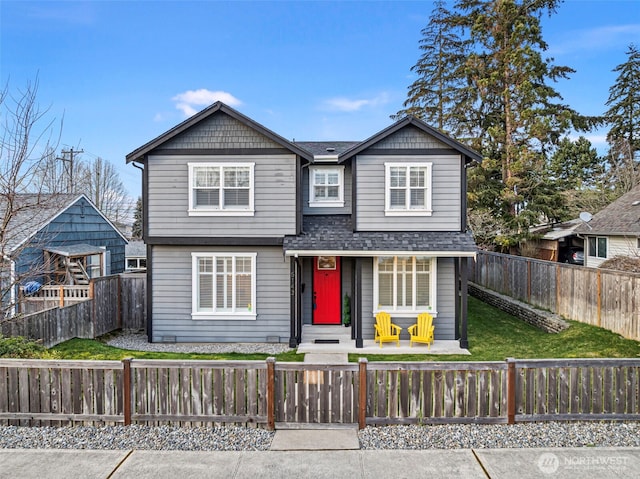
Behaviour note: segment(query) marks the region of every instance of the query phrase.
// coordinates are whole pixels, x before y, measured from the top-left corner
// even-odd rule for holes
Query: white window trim
[[[240,253],[222,252],[192,252],[192,311],[191,316],[193,320],[257,320],[256,305],[256,301],[257,253],[244,252]],[[251,312],[218,312],[212,311],[202,312],[198,311],[198,287],[199,283],[198,279],[199,268],[197,259],[205,257],[212,258],[215,266],[215,260],[217,256],[232,257],[250,257],[252,262],[251,293]]]
[[[197,163],[188,163],[188,216],[254,216],[255,212],[254,205],[254,187],[255,163],[251,162],[201,162]],[[222,209],[216,208],[204,208],[202,207],[196,208],[194,204],[193,185],[194,169],[200,167],[213,167],[217,168],[232,167],[250,167],[249,208],[241,209],[226,208]],[[221,173],[221,181],[223,176]]]
[[[344,207],[344,165],[333,165],[331,166],[309,166],[309,207]],[[338,200],[333,200],[329,201],[323,200],[317,200],[314,195],[315,190],[314,177],[315,177],[314,172],[319,170],[326,171],[337,171],[339,175],[339,196]]]
[[[432,162],[395,162],[391,163],[385,162],[385,216],[432,216]],[[422,209],[411,209],[407,207],[406,209],[392,209],[390,205],[390,169],[394,167],[400,167],[404,168],[415,167],[422,167],[427,169],[426,188],[427,188],[426,197],[426,207]],[[406,195],[406,201],[409,201],[411,195]],[[409,181],[409,175],[407,175],[407,181]],[[407,186],[407,191],[409,190],[409,186]]]
[[[609,255],[609,238],[606,236],[589,236],[587,240],[587,257],[592,258],[599,260],[604,260],[608,259]],[[599,250],[598,241],[600,239],[605,239],[605,253],[606,253],[604,257],[598,255]],[[590,246],[589,241],[590,243],[590,238],[595,238],[596,254],[591,256]]]
[[[429,279],[430,283],[429,285],[430,307],[421,307],[417,309],[398,309],[394,307],[384,307],[379,304],[378,283],[379,279],[378,270],[378,257],[374,257],[373,292],[374,315],[381,311],[389,313],[396,317],[414,317],[418,314],[424,312],[429,312],[432,316],[437,317],[437,306],[436,302],[437,296],[437,258],[421,255],[419,257],[425,257],[430,259]],[[395,302],[397,296],[396,293],[397,282],[395,279],[397,268],[397,259],[400,257],[416,257],[412,255],[394,256],[394,279],[393,284],[394,288],[393,297]],[[415,284],[416,276],[414,269],[413,274],[413,285],[412,290],[415,294]]]

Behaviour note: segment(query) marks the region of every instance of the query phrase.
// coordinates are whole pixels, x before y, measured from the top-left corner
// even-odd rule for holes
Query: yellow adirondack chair
[[[417,323],[408,328],[408,331],[410,335],[410,346],[411,348],[414,342],[427,344],[429,349],[434,340],[434,332],[433,317],[428,313],[422,313],[418,315]]]
[[[376,323],[374,324],[375,330],[374,342],[379,342],[381,348],[383,342],[388,342],[395,341],[399,348],[399,336],[402,328],[392,323],[390,315],[385,312],[380,312],[376,314]]]

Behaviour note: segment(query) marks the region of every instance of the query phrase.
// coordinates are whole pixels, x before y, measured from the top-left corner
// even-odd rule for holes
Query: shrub
[[[55,351],[49,351],[36,341],[30,340],[23,337],[5,337],[0,334],[0,358],[38,359],[59,359],[59,354]]]

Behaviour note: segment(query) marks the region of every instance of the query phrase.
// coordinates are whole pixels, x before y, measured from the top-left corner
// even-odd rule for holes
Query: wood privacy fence
[[[75,337],[84,338],[94,338],[120,328],[129,329],[144,329],[146,322],[146,276],[126,274],[110,276],[92,279],[89,286],[90,299],[69,306],[53,308],[27,315],[0,320],[0,333],[5,336],[22,336],[29,339],[40,340],[45,347],[50,347]]]
[[[197,426],[216,424],[238,424],[273,428],[284,423],[357,423],[361,426],[386,424],[499,423],[556,420],[640,420],[640,359],[585,360],[581,359],[490,362],[428,363],[369,363],[363,358],[358,364],[318,365],[299,363],[277,363],[271,357],[265,361],[172,361],[154,360],[86,361],[0,360],[0,424],[34,426],[125,424]]]
[[[566,318],[608,329],[630,339],[640,340],[640,274],[627,273],[575,266],[523,257],[489,252],[478,252],[471,277],[475,283],[540,308],[551,311]]]

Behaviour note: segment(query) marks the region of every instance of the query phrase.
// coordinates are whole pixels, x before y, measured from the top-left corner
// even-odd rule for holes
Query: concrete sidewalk
[[[614,479],[637,478],[640,470],[640,448],[567,448],[560,449],[442,450],[360,450],[205,452],[164,451],[30,450],[0,450],[0,478],[43,479],[131,478],[140,479],[243,478],[279,479],[283,477],[308,478],[343,478],[347,479],[392,477],[396,479],[407,478],[465,478],[522,479],[539,478]]]

